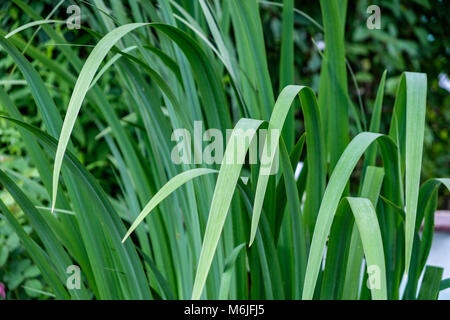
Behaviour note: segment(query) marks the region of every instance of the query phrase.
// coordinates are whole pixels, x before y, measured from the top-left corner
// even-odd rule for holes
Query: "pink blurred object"
[[[5,285],[1,282],[0,283],[0,296],[3,298],[1,299],[6,299]]]

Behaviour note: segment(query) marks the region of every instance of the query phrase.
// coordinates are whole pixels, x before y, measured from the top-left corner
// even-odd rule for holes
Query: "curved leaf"
[[[226,148],[223,161],[221,165],[214,192],[199,260],[191,299],[196,300],[200,298],[214,255],[234,192],[247,151],[256,134],[257,130],[263,122],[259,120],[256,120],[243,118],[238,122],[233,130]]]
[[[386,173],[386,181],[388,185],[398,185],[399,175],[399,165],[396,146],[392,140],[387,136],[373,133],[364,132],[357,135],[350,143],[345,150],[337,163],[324,194],[318,215],[311,244],[306,273],[305,283],[303,293],[303,299],[312,299],[325,247],[326,241],[332,225],[334,215],[336,211],[341,197],[347,184],[351,174],[358,161],[365,151],[374,141],[378,140],[382,152],[383,162]]]
[[[122,244],[153,209],[162,201],[175,191],[181,186],[187,182],[197,177],[207,174],[213,173],[217,173],[218,171],[213,169],[203,168],[196,168],[181,173],[177,175],[168,181],[152,198],[145,206],[139,214],[138,216],[130,227],[122,240]]]
[[[307,185],[306,189],[307,197],[305,204],[305,213],[307,220],[308,228],[314,225],[316,209],[318,210],[325,184],[325,152],[323,142],[322,132],[317,102],[313,91],[307,87],[290,85],[284,88],[280,94],[275,104],[269,123],[267,136],[264,145],[263,154],[268,154],[270,139],[274,139],[271,132],[278,132],[283,128],[284,122],[294,99],[298,94],[305,119],[306,143],[308,149],[307,158],[308,171],[312,173],[307,175]],[[259,173],[253,210],[250,240],[250,246],[255,236],[263,204],[269,178],[268,171],[272,171],[272,166],[274,162],[275,153],[271,149],[269,162],[267,168],[261,169]],[[278,145],[278,139],[275,143],[275,149]]]

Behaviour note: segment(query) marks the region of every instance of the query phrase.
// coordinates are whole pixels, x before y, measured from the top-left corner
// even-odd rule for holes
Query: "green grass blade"
[[[411,73],[405,73],[406,83],[406,122],[405,179],[406,212],[405,235],[405,269],[409,270],[413,241],[414,231],[416,223],[416,216],[419,192],[422,155],[425,127],[426,92],[427,88],[427,79],[425,74]]]
[[[224,300],[228,298],[230,287],[231,279],[235,264],[238,257],[238,256],[244,247],[245,249],[245,243],[243,243],[234,248],[232,252],[225,262],[225,266],[224,270],[222,274],[220,287],[219,292],[219,300]]]
[[[29,23],[23,25],[19,27],[8,33],[5,37],[7,39],[16,34],[31,27],[44,24],[56,23],[57,24],[64,24],[67,22],[63,20],[39,20],[37,21],[33,21]]]
[[[450,278],[446,278],[446,279],[441,280],[439,288],[440,291],[446,290],[446,289],[450,288]]]
[[[405,237],[405,267],[408,272],[411,257],[416,219],[422,158],[423,142],[424,138],[427,80],[426,74],[418,73],[405,72],[400,79],[395,102],[393,116],[391,121],[390,136],[399,144],[402,171],[404,175],[406,214]]]
[[[258,96],[259,104],[261,108],[262,119],[267,120],[271,113],[274,102],[274,97],[272,84],[270,78],[265,49],[263,30],[259,13],[259,3],[255,0],[244,1],[236,0],[229,1],[234,31],[237,36],[237,41],[243,41],[237,47],[241,68],[246,71],[252,82],[256,85],[258,89],[256,93]]]
[[[440,179],[432,179],[428,180],[420,187],[415,230],[415,238],[413,246],[413,258],[408,274],[408,281],[404,295],[404,299],[415,299],[420,277],[425,266],[431,247],[434,234],[434,217],[438,201],[438,190],[441,185],[444,185],[450,191],[450,179],[446,178],[442,178]],[[419,237],[420,228],[423,226],[421,237]]]
[[[320,298],[322,300],[333,300],[340,299],[345,281],[346,262],[349,258],[349,251],[352,238],[352,233],[353,221],[350,208],[345,205],[340,205],[337,210],[333,219],[327,244],[326,256],[324,260],[325,264],[320,285],[316,290],[315,296]],[[340,202],[344,201],[345,204],[345,198]]]
[[[439,267],[431,266],[426,266],[425,273],[423,278],[422,283],[418,296],[418,300],[437,300],[439,293],[440,289],[440,285],[442,278],[443,272],[443,268]]]
[[[362,242],[363,249],[361,253],[365,255],[370,272],[376,272],[373,274],[375,285],[371,289],[373,299],[387,299],[386,272],[384,257],[383,246],[380,228],[378,224],[377,217],[374,207],[369,199],[348,197],[343,199],[340,203],[335,216],[329,238],[325,263],[325,268],[322,281],[321,299],[341,299],[344,286],[345,272],[347,266],[346,261],[354,257],[349,256],[350,243],[353,223],[349,211],[352,211],[354,216],[356,229],[361,238],[357,240]],[[359,279],[360,273],[360,267],[355,276]]]
[[[29,86],[41,116],[47,129],[51,135],[55,137],[59,135],[62,122],[58,115],[56,107],[40,76],[27,60],[12,44],[9,40],[0,37],[0,46],[2,46],[15,62],[21,71]]]
[[[386,78],[387,71],[384,71],[379,85],[375,100],[370,124],[369,129],[370,132],[379,133],[381,119],[384,90]],[[369,165],[375,165],[376,156],[377,150],[376,145],[372,145],[367,151],[366,156],[364,160],[363,171],[363,175],[364,177],[364,172]]]
[[[91,82],[89,89],[93,87],[105,72],[121,57],[123,56],[119,54],[116,54],[109,60],[95,76]],[[126,53],[131,51],[137,48],[137,46],[131,46],[122,50],[122,52]]]
[[[145,23],[133,23],[115,29],[102,38],[90,54],[85,63],[76,82],[67,110],[64,122],[62,127],[55,159],[53,174],[52,207],[52,212],[55,206],[60,172],[65,151],[69,142],[71,133],[85,96],[96,73],[101,63],[116,42],[120,40],[125,35],[135,29],[149,24]]]
[[[286,205],[286,190],[285,179],[284,174],[280,178],[277,186],[276,193],[276,202],[279,206],[277,210],[279,214],[277,215],[275,220],[274,237],[274,242],[278,244],[278,240],[283,219]],[[292,169],[296,168],[299,161],[302,153],[306,136],[306,133],[303,133],[298,140],[294,148],[289,156]],[[298,198],[301,198],[301,192],[298,190],[296,181],[295,183],[298,193]]]
[[[196,300],[200,298],[214,255],[229,208],[246,154],[251,142],[256,134],[257,130],[263,121],[243,118],[236,125],[232,133],[226,148],[223,161],[218,176],[209,214],[196,274],[192,295],[192,299]],[[246,134],[242,135],[242,131],[248,133],[248,141],[246,141]],[[233,159],[228,162],[227,159]]]
[[[444,185],[449,192],[450,190],[450,178],[441,178],[439,179],[431,179],[424,183],[420,189],[419,194],[416,228],[416,232],[419,231],[423,221],[425,219],[419,258],[419,274],[423,270],[430,250],[434,231],[434,216],[437,205],[437,192],[440,186]]]
[[[294,84],[294,9],[294,0],[283,0],[282,23],[281,53],[279,72],[279,91],[280,93],[285,86]],[[288,150],[290,151],[294,144],[295,133],[294,118],[294,110],[292,108],[287,115],[282,134]]]
[[[268,134],[265,141],[263,153],[268,154],[269,143],[272,130],[282,130],[285,119],[295,97],[298,95],[300,99],[302,109],[305,117],[306,143],[308,149],[307,158],[307,163],[309,168],[314,174],[308,174],[307,191],[308,196],[305,206],[305,214],[312,217],[316,207],[318,208],[325,184],[325,154],[322,136],[322,132],[318,108],[314,93],[309,87],[295,86],[291,85],[284,88],[277,100],[273,109],[268,128]],[[257,185],[251,225],[250,246],[254,239],[260,216],[269,179],[269,175],[260,169]],[[264,171],[270,170],[274,160],[275,152],[271,152],[271,156],[270,163]],[[275,146],[279,145],[277,140]]]
[[[174,300],[175,298],[174,294],[173,294],[167,281],[161,273],[157,268],[155,264],[138,246],[137,249],[146,262],[149,264],[152,271],[156,278],[161,291],[163,295],[163,298],[165,298],[169,300]]]
[[[389,137],[379,134],[364,132],[356,136],[347,147],[338,162],[334,170],[324,194],[318,215],[311,244],[307,267],[303,299],[312,299],[321,263],[326,241],[331,227],[334,215],[349,178],[359,159],[370,145],[377,140],[382,148],[382,155],[386,173],[390,171],[388,185],[398,184],[398,161],[396,147],[394,143]]]
[[[255,266],[251,265],[251,280],[255,285],[251,287],[250,297],[260,297],[260,290],[265,299],[284,299],[284,292],[282,284],[281,269],[279,261],[278,263],[277,251],[273,239],[267,217],[264,213],[261,216],[261,228],[259,228],[256,234],[254,247],[250,248],[250,255],[249,259],[255,258],[255,260],[259,260],[259,265]],[[254,198],[253,194],[247,185],[239,182],[238,186],[243,196],[245,205],[248,211],[249,220],[251,217],[252,210],[252,205],[254,202]],[[257,292],[257,295],[255,296],[253,292]],[[259,273],[259,268],[261,268],[261,273]],[[248,233],[244,236],[247,237]]]
[[[208,57],[195,40],[186,33],[169,25],[161,24],[152,24],[152,27],[164,33],[180,47],[185,55],[190,64],[200,92],[200,96],[203,101],[207,122],[209,127],[225,129],[230,127],[231,123],[230,116],[226,109],[227,103],[224,94],[222,84],[218,75],[214,72],[215,69]]]
[[[342,297],[344,299],[349,299],[353,300],[357,299],[359,289],[361,268],[362,265],[363,251],[361,240],[357,226],[354,226],[353,228],[349,251],[349,255]],[[384,172],[383,168],[368,166],[364,177],[364,181],[360,196],[361,197],[369,199],[374,207],[376,207],[384,176]]]
[[[355,221],[360,234],[368,267],[370,268],[374,266],[376,267],[376,273],[372,276],[379,277],[379,288],[375,286],[371,288],[372,298],[375,300],[387,300],[386,272],[382,238],[374,206],[373,205],[370,200],[363,198],[347,198],[355,218]]]
[[[305,235],[304,231],[305,231],[302,221],[302,211],[300,206],[301,202],[300,201],[292,167],[283,139],[281,137],[280,146],[281,165],[283,172],[286,194],[291,220],[293,239],[294,268],[295,270],[293,287],[294,285],[294,299],[299,299],[301,296],[306,267],[307,251]]]
[[[324,28],[326,48],[325,49],[326,76],[322,86],[319,89],[320,93],[329,96],[322,101],[330,104],[321,107],[321,114],[327,113],[327,117],[328,147],[330,159],[330,165],[329,172],[331,173],[349,141],[348,99],[347,76],[346,71],[344,41],[345,11],[345,7],[340,1],[334,0],[320,0]]]
[[[152,198],[145,206],[140,213],[128,230],[122,240],[122,244],[129,236],[139,225],[152,210],[161,202],[180,187],[187,182],[197,177],[207,174],[213,173],[217,173],[217,170],[204,168],[199,168],[195,169],[192,169],[181,173],[174,177],[165,184]]]

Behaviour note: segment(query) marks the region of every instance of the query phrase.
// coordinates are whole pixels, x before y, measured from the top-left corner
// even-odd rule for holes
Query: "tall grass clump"
[[[64,37],[65,21],[42,16],[22,0],[11,1],[30,19],[31,23],[0,31],[0,46],[26,83],[28,102],[36,106],[40,127],[28,124],[5,87],[0,88],[1,119],[18,130],[45,191],[45,199],[37,201],[30,189],[19,187],[15,178],[0,168],[0,185],[12,196],[37,235],[31,238],[4,203],[0,202],[1,215],[11,225],[57,299],[436,299],[449,280],[443,280],[441,268],[426,265],[433,237],[435,209],[440,185],[450,188],[449,178],[420,181],[425,123],[427,75],[407,71],[400,76],[391,118],[386,133],[380,129],[386,73],[381,77],[373,107],[367,114],[351,100],[345,49],[346,1],[320,1],[322,25],[294,7],[294,0],[275,2],[248,0],[206,1],[81,1],[81,30],[71,31],[83,38],[75,44]],[[197,121],[201,121],[201,130],[216,129],[223,134],[232,128],[229,139],[224,139],[224,160],[228,155],[242,161],[215,164],[202,162],[174,163],[172,153],[176,143],[172,133],[179,128],[194,133]],[[294,18],[299,13],[321,33],[325,40],[318,93],[294,77]],[[259,11],[263,5],[279,11],[282,17],[281,54],[276,72],[269,69]],[[276,157],[269,158],[269,169],[278,164],[277,174],[265,175],[263,165],[247,163],[249,144],[239,145],[243,129],[249,142],[259,138],[260,131],[267,130],[260,149],[264,154],[274,139],[279,151]],[[106,179],[95,178],[77,145],[81,141],[88,146],[104,145],[109,149],[103,161],[112,169]],[[55,60],[35,41],[22,35],[38,27],[58,53]],[[82,278],[79,288],[71,289],[66,285],[68,266],[79,265]],[[85,136],[80,117],[96,128],[97,137]],[[207,146],[183,141],[193,154]],[[298,177],[294,173],[300,160],[304,165]],[[282,131],[280,138],[270,135],[271,129]],[[401,280],[406,281],[406,289],[400,290]]]

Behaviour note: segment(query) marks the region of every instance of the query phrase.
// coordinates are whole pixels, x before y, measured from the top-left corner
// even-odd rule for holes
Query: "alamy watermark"
[[[67,7],[66,13],[71,15],[67,18],[66,23],[68,29],[71,30],[76,29],[80,29],[81,27],[81,10],[79,6],[75,5],[69,5],[71,6]]]
[[[67,267],[66,272],[68,276],[66,280],[66,285],[67,289],[72,290],[79,290],[81,287],[81,271],[79,266],[75,265],[71,265]]]
[[[188,129],[182,128],[175,129],[172,134],[171,140],[176,142],[171,153],[171,159],[174,164],[205,164],[209,165],[214,164],[259,164],[261,174],[268,175],[277,174],[279,166],[279,153],[278,144],[281,132],[279,129],[260,129],[256,131],[255,129],[226,129],[226,139],[224,139],[222,131],[214,128],[203,131],[203,121],[194,121],[193,135]]]
[[[367,268],[368,278],[366,283],[368,288],[372,290],[375,289],[381,289],[381,271],[379,266],[377,265],[369,265]]]
[[[376,29],[381,29],[381,11],[379,6],[375,5],[371,5],[367,8],[366,12],[371,15],[367,18],[366,24],[367,28],[371,30]]]

